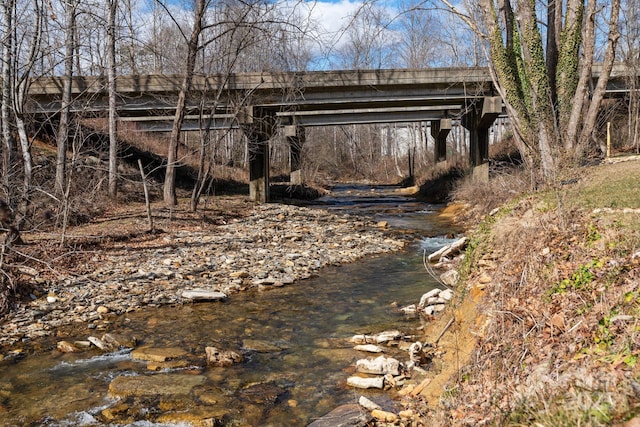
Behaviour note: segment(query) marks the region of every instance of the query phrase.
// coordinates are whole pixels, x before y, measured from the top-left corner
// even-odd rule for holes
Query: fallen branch
[[[147,185],[146,178],[141,160],[139,158],[138,163],[142,179],[143,186],[145,197],[145,201],[149,226],[149,231],[152,232],[154,231],[153,219],[152,217],[149,196],[148,189]]]
[[[454,322],[455,318],[453,317],[452,317],[444,328],[434,342],[434,344],[432,345],[436,346],[440,340],[447,331],[452,325]]]

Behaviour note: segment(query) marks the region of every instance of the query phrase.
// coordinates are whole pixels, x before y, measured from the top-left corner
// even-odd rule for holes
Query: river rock
[[[459,279],[459,274],[457,270],[453,269],[452,269],[445,272],[440,275],[440,280],[446,285],[452,287],[456,285]]]
[[[282,351],[282,348],[278,346],[267,341],[262,340],[248,339],[244,339],[243,342],[242,348],[246,350],[254,351],[259,353],[263,353],[278,352]]]
[[[166,347],[162,348],[152,347],[141,347],[132,351],[131,356],[134,360],[139,360],[157,362],[162,362],[179,358],[188,354],[184,349],[176,347]]]
[[[109,351],[110,349],[108,345],[100,339],[96,337],[92,336],[87,337],[88,341],[99,349],[103,351]]]
[[[433,298],[438,296],[442,290],[438,288],[436,288],[422,295],[420,301],[418,305],[418,307],[423,308],[427,305],[429,298]]]
[[[417,312],[417,308],[415,304],[413,304],[400,308],[400,312],[401,311],[406,315],[415,315]]]
[[[109,392],[110,396],[117,398],[159,396],[165,396],[186,395],[190,394],[193,388],[204,383],[206,378],[201,375],[177,374],[162,374],[131,376],[119,376],[112,381],[109,386]]]
[[[373,418],[369,412],[363,411],[361,407],[357,404],[346,404],[336,408],[327,414],[309,424],[307,427],[364,427],[369,425],[373,420]]]
[[[241,393],[243,399],[260,405],[271,405],[276,403],[280,397],[286,393],[286,390],[272,383],[257,383],[259,384],[254,384],[242,390]]]
[[[259,286],[272,285],[277,284],[275,283],[279,281],[275,278],[270,276],[269,277],[256,279],[251,282],[255,286]]]
[[[453,291],[450,289],[445,289],[438,295],[439,297],[446,301],[450,301],[452,299],[453,295]]]
[[[115,349],[124,348],[134,348],[137,344],[137,338],[113,333],[107,333],[102,336],[102,341],[108,344],[111,348]]]
[[[223,408],[215,406],[200,407],[190,408],[189,411],[168,411],[158,416],[155,421],[157,423],[150,423],[151,425],[174,426],[193,426],[204,427],[225,425],[225,420],[229,415],[232,410],[228,408]]]
[[[356,369],[358,372],[378,375],[390,374],[395,376],[400,374],[400,362],[393,358],[388,358],[384,356],[380,356],[375,359],[361,359],[356,362]]]
[[[96,312],[100,314],[105,314],[110,312],[109,308],[104,306],[99,306],[96,310]]]
[[[216,347],[205,347],[207,364],[212,366],[225,367],[231,366],[235,364],[241,363],[243,360],[243,356],[236,352],[229,350],[221,350]]]
[[[370,411],[376,410],[380,410],[381,408],[379,405],[364,396],[360,396],[358,401],[359,405],[366,409]]]
[[[395,413],[379,410],[374,410],[370,413],[376,420],[387,423],[393,423],[397,422],[399,418],[398,415],[394,414]]]
[[[389,331],[385,331],[374,335],[367,335],[361,334],[355,335],[349,340],[352,342],[358,344],[376,343],[379,344],[385,343],[390,341],[402,338],[401,332],[396,330]]]
[[[410,420],[414,417],[414,413],[413,410],[409,409],[401,411],[398,414],[399,417],[404,420]]]
[[[440,312],[444,310],[446,306],[445,304],[434,304],[433,307],[435,312]]]
[[[102,417],[108,422],[112,422],[116,421],[118,417],[126,417],[128,412],[131,408],[130,404],[122,402],[123,403],[117,403],[110,407],[103,409],[101,412]]]
[[[169,360],[162,362],[149,361],[147,364],[147,370],[152,371],[157,371],[169,369],[173,369],[186,368],[190,363],[186,360],[182,360],[179,359],[175,360]]]
[[[366,378],[362,377],[352,376],[347,379],[347,385],[355,388],[366,389],[372,388],[379,389],[384,389],[384,377],[376,377]]]
[[[434,306],[426,306],[422,311],[422,313],[428,316],[433,315],[435,311]]]
[[[384,352],[384,348],[377,345],[371,344],[365,344],[361,345],[358,345],[354,346],[354,350],[372,353],[382,353]]]
[[[408,350],[410,361],[415,363],[415,364],[419,365],[421,361],[422,347],[422,343],[418,341],[413,343],[412,343]]]
[[[183,298],[195,301],[218,301],[223,300],[227,298],[227,294],[222,292],[209,290],[205,289],[194,289],[190,290],[187,290],[181,293]]]
[[[81,350],[75,345],[67,341],[59,341],[57,344],[57,348],[60,352],[67,353],[71,353],[78,352]]]

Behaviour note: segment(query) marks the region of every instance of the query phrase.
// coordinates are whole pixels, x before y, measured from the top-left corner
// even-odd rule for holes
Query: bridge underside
[[[269,174],[270,164],[268,143],[281,127],[290,149],[291,169],[291,183],[295,185],[302,184],[300,157],[305,140],[307,127],[358,124],[429,122],[434,142],[434,163],[446,161],[446,141],[454,119],[459,120],[470,133],[470,166],[475,167],[487,162],[488,155],[489,130],[493,122],[503,111],[501,97],[487,97],[465,98],[457,96],[436,98],[432,97],[422,99],[423,106],[414,98],[408,103],[413,105],[397,106],[395,100],[388,105],[371,104],[368,108],[364,102],[335,102],[331,104],[332,108],[325,104],[322,109],[309,108],[301,110],[274,110],[273,105],[257,105],[240,108],[233,112],[228,108],[218,108],[214,114],[197,114],[193,109],[184,116],[182,131],[241,129],[247,138],[249,156],[250,198],[256,202],[269,202]],[[175,108],[167,106],[166,108],[154,108],[154,115],[142,115],[143,109],[132,108],[117,118],[122,123],[136,123],[136,130],[147,132],[171,132]],[[488,169],[484,168],[484,175],[483,179],[488,179]]]
[[[372,123],[429,122],[435,143],[434,161],[439,162],[446,159],[446,139],[452,125],[452,119],[460,120],[470,135],[470,164],[475,167],[485,164],[488,158],[489,127],[502,111],[502,101],[497,97],[487,68],[472,67],[412,70],[354,70],[315,72],[267,72],[230,75],[195,76],[188,97],[191,101],[187,107],[183,130],[241,128],[248,139],[250,156],[251,198],[263,202],[268,201],[269,169],[268,142],[281,126],[291,146],[292,180],[299,181],[299,156],[305,137],[304,127]],[[139,130],[165,132],[172,128],[177,96],[182,86],[183,76],[147,75],[143,76],[119,76],[116,82],[118,97],[117,110],[120,122],[136,122]],[[72,84],[73,102],[71,111],[105,116],[108,108],[107,80],[103,77],[74,77]],[[63,84],[61,77],[35,79],[31,83],[27,111],[49,120],[59,114]],[[607,88],[612,93],[627,91],[625,71],[614,71]],[[591,78],[596,79],[600,72],[598,66],[594,66]]]

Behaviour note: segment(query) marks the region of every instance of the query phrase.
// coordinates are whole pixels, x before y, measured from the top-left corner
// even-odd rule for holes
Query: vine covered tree
[[[619,38],[618,25],[621,0],[612,0],[609,5],[601,5],[595,0],[574,0],[543,2],[532,0],[480,0],[477,13],[465,13],[450,1],[442,0],[448,9],[460,17],[477,33],[483,36],[495,86],[505,102],[513,127],[517,146],[527,164],[539,170],[544,181],[554,177],[560,159],[580,159],[593,143],[598,115],[615,58],[616,44]],[[598,77],[590,91],[593,64],[601,62]]]

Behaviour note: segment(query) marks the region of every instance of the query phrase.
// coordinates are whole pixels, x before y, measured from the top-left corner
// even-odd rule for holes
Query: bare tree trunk
[[[56,170],[55,187],[57,194],[64,195],[65,189],[66,166],[67,158],[66,154],[69,132],[70,110],[72,99],[72,81],[74,70],[75,39],[76,27],[75,23],[76,15],[77,0],[65,0],[65,11],[66,19],[65,32],[66,30],[63,87],[61,104],[60,119],[57,136],[57,153]]]
[[[116,17],[118,5],[118,0],[107,0],[109,10],[107,35],[108,39],[107,43],[108,47],[108,78],[109,100],[109,196],[113,201],[117,201],[117,183],[118,179],[117,160],[118,145],[117,132],[116,88],[116,66],[115,47]]]
[[[29,48],[25,64],[21,67],[22,71],[13,90],[15,99],[13,105],[16,124],[21,149],[23,165],[23,182],[21,200],[18,206],[18,211],[16,217],[16,226],[19,230],[23,227],[27,214],[30,203],[30,195],[32,183],[33,169],[33,162],[31,154],[31,144],[27,133],[24,115],[24,107],[27,101],[30,77],[37,61],[41,43],[44,12],[42,8],[42,3],[38,0],[33,0],[33,32],[30,41]]]
[[[206,10],[207,0],[197,0],[194,9],[194,26],[188,44],[187,62],[184,77],[178,99],[169,143],[163,195],[165,204],[170,207],[175,206],[177,202],[175,188],[175,173],[177,158],[177,152],[181,130],[184,119],[186,101],[188,93],[191,87],[199,45],[199,40],[202,29],[204,14]]]
[[[618,25],[619,16],[620,12],[621,0],[611,0],[611,14],[609,22],[608,41],[601,72],[591,98],[588,109],[586,113],[579,141],[579,149],[582,151],[591,138],[596,126],[597,117],[598,115],[615,58],[616,45],[619,38]]]
[[[207,120],[205,125],[200,127],[201,129],[199,134],[200,138],[200,145],[198,169],[198,175],[192,193],[190,207],[192,212],[196,212],[201,195],[209,175],[209,168],[206,168],[206,160],[208,156],[208,149],[210,145],[211,133],[210,129],[211,127],[211,115]],[[204,123],[202,115],[199,122]],[[203,106],[201,106],[201,111],[203,111]]]
[[[13,200],[11,180],[13,161],[14,144],[11,127],[12,122],[11,118],[12,92],[13,72],[12,68],[14,64],[13,60],[14,32],[14,18],[15,0],[7,0],[2,3],[4,33],[3,38],[2,61],[2,103],[0,117],[2,124],[2,166],[3,180],[2,185],[6,193],[6,200],[9,206],[13,205]]]

